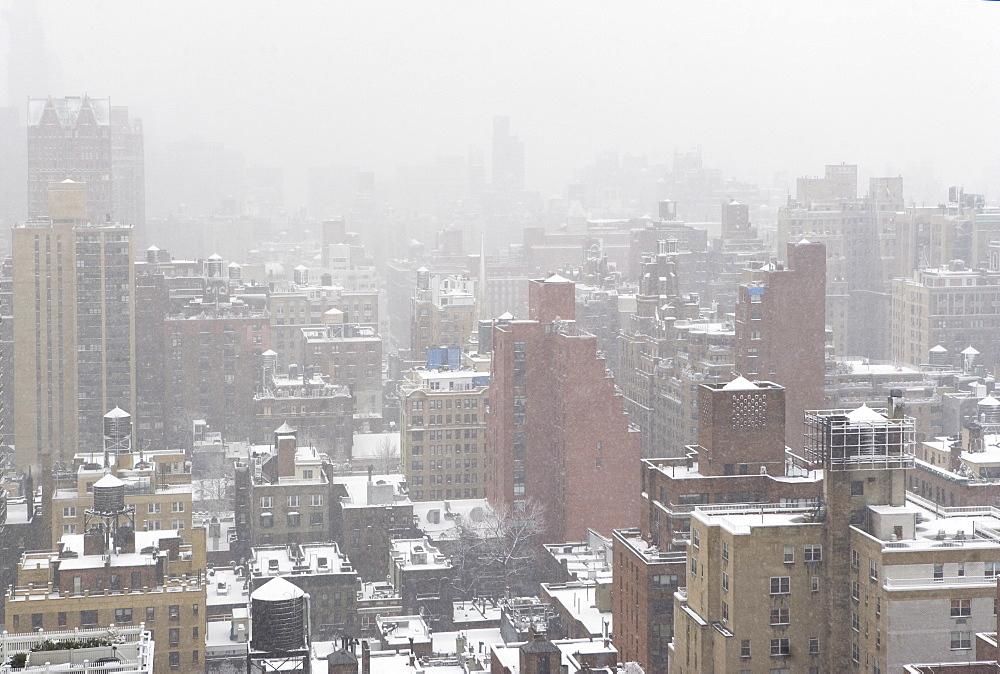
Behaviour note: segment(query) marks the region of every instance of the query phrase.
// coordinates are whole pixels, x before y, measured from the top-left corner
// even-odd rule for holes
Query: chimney
[[[369,646],[367,641],[362,641],[362,663],[361,674],[371,674],[371,664],[370,659],[371,659]]]
[[[891,389],[888,399],[888,419],[902,419],[904,415],[904,400],[903,391],[900,389]]]
[[[296,439],[295,432],[285,424],[276,433],[277,465],[278,477],[293,477],[295,474],[295,465]]]

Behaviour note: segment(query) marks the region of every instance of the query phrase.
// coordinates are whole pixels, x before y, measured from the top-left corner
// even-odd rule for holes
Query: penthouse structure
[[[391,542],[390,582],[401,597],[403,614],[421,615],[431,628],[441,632],[451,628],[453,621],[454,580],[455,572],[451,561],[425,538],[411,539],[396,539]]]
[[[530,500],[543,508],[548,540],[581,540],[590,527],[608,536],[612,528],[634,524],[638,516],[637,504],[619,495],[639,492],[639,476],[636,468],[640,454],[639,431],[629,423],[612,378],[597,354],[596,339],[576,330],[574,284],[558,276],[530,283],[529,319],[499,322],[494,326],[490,403],[487,419],[487,497],[494,506],[522,512]]]
[[[461,498],[479,498],[486,494],[486,417],[489,377],[487,373],[464,370],[419,369],[410,371],[400,385],[401,413],[400,418],[402,470],[406,476],[413,501]]]

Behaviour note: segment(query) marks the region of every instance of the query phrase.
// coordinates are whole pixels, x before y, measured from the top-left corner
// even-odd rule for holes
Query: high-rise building
[[[778,263],[755,270],[746,270],[736,309],[736,370],[749,379],[761,377],[787,388],[786,441],[795,446],[802,433],[801,425],[804,410],[822,408],[824,395],[826,248],[824,244],[802,241],[787,247],[788,264],[787,269]]]
[[[52,185],[48,220],[29,220],[13,229],[13,300],[15,371],[14,406],[19,421],[15,439],[19,467],[51,468],[56,462],[69,462],[78,449],[85,450],[101,446],[103,414],[116,406],[132,413],[135,382],[134,276],[131,226],[95,226],[86,221],[87,185],[66,181]]]
[[[127,107],[112,106],[109,98],[98,99],[86,96],[80,97],[50,98],[29,98],[28,103],[27,130],[28,178],[28,218],[33,219],[48,215],[48,184],[68,179],[88,184],[86,219],[95,224],[120,223],[142,229],[145,217],[145,202],[143,136],[141,120],[129,119]]]
[[[492,156],[492,168],[491,179],[493,187],[496,191],[510,194],[522,191],[525,185],[525,167],[524,144],[517,136],[510,133],[510,118],[506,116],[496,116],[493,121]]]
[[[487,497],[494,506],[509,508],[516,515],[531,504],[541,507],[549,541],[583,540],[589,527],[608,536],[612,529],[634,526],[638,519],[638,502],[621,496],[639,492],[640,435],[623,410],[623,402],[603,359],[598,357],[595,337],[578,331],[575,320],[575,284],[557,275],[529,283],[529,320],[498,321],[493,330],[493,357],[490,384],[490,408],[487,415]]]

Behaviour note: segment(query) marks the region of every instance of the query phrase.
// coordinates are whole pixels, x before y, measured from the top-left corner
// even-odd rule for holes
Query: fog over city
[[[984,674],[1000,671],[1000,123],[1000,2],[969,0],[557,2],[0,1],[0,673],[338,674]]]
[[[825,161],[858,163],[864,176],[919,172],[921,179],[960,182],[978,193],[1000,176],[995,110],[1000,109],[998,19],[992,7],[976,1],[794,2],[616,3],[364,3],[297,2],[292,4],[81,2],[68,3],[3,0],[15,17],[28,15],[44,36],[47,83],[18,82],[9,104],[21,105],[26,95],[110,95],[144,120],[150,157],[163,143],[197,135],[243,152],[251,163],[285,168],[289,204],[305,202],[305,166],[338,163],[375,171],[378,181],[390,181],[397,166],[423,163],[439,155],[465,155],[470,145],[484,146],[494,114],[510,115],[527,148],[526,183],[546,195],[562,194],[569,179],[599,151],[612,149],[666,162],[675,148],[703,147],[707,163],[734,177],[770,185],[777,170],[793,176],[811,174]],[[23,52],[9,52],[12,69],[39,58],[38,45],[25,45]],[[938,197],[920,193],[917,203]],[[13,24],[2,32],[7,45]]]

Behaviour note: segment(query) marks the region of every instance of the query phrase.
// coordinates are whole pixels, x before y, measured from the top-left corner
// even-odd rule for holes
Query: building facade
[[[580,540],[590,527],[608,536],[613,528],[634,525],[638,518],[637,502],[619,496],[639,492],[640,435],[623,411],[622,400],[602,359],[597,357],[596,338],[576,331],[574,284],[558,276],[530,283],[529,320],[498,322],[494,328],[489,411],[487,415],[487,497],[495,507],[505,508],[516,514],[523,511],[530,500],[544,511],[547,540]]]

